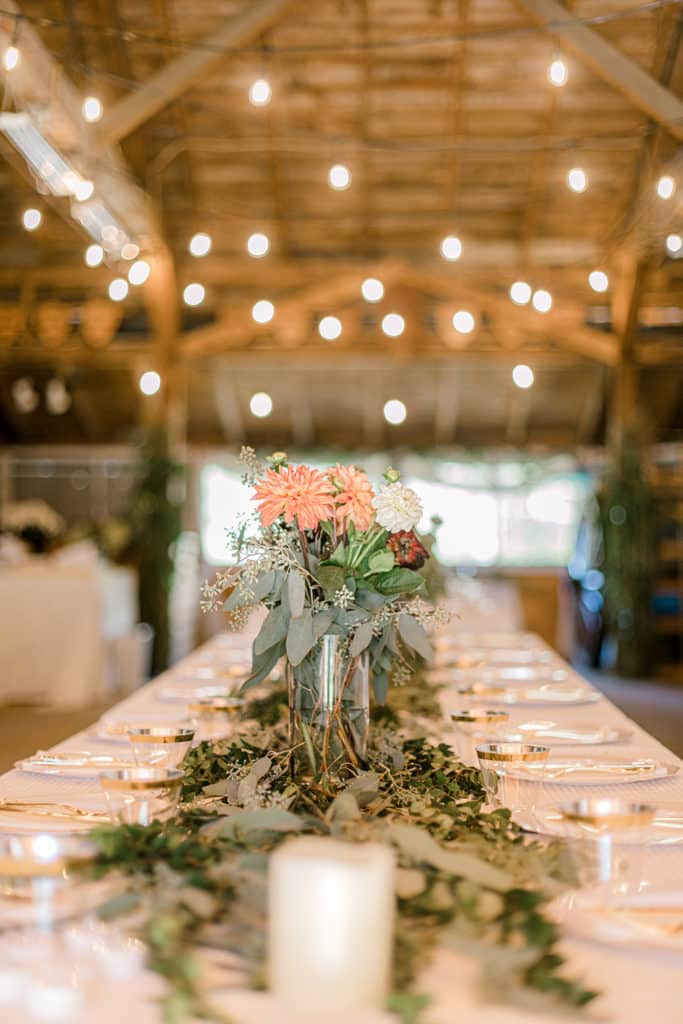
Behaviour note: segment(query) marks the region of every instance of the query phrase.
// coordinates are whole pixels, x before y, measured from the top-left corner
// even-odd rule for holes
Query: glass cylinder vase
[[[325,634],[312,652],[297,666],[287,663],[287,675],[290,721],[291,762],[293,771],[312,772],[317,778],[348,774],[364,766],[366,761],[369,730],[369,659],[367,651],[353,658],[345,650],[343,637],[333,634]]]

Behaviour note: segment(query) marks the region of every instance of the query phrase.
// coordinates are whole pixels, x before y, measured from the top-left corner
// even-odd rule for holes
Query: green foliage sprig
[[[402,732],[376,725],[368,769],[334,788],[289,776],[279,721],[283,705],[282,692],[252,702],[248,713],[262,715],[244,722],[245,734],[233,740],[199,746],[186,758],[182,813],[174,824],[100,829],[93,833],[100,846],[99,870],[119,870],[128,879],[144,941],[150,948],[150,966],[168,982],[163,1013],[168,1024],[179,1024],[194,1014],[216,1021],[226,1019],[212,1006],[201,979],[202,946],[238,954],[244,966],[244,984],[263,984],[265,954],[267,866],[269,853],[293,834],[316,833],[353,841],[389,842],[397,852],[397,918],[393,992],[388,1005],[404,1022],[417,1021],[429,998],[414,990],[431,951],[442,946],[477,954],[482,964],[482,982],[487,998],[541,1001],[545,1014],[554,1007],[585,1005],[595,994],[563,974],[563,961],[557,951],[558,931],[543,911],[548,898],[563,885],[558,847],[525,840],[504,809],[489,813],[482,811],[485,795],[479,771],[459,764],[448,745],[416,735],[414,701],[420,693],[419,713],[424,714],[428,686],[404,690],[404,709],[394,713]],[[119,909],[130,909],[125,899]]]

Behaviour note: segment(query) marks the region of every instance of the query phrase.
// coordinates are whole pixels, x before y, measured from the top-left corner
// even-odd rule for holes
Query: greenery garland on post
[[[181,531],[181,511],[185,469],[170,454],[167,435],[161,428],[149,432],[140,449],[136,484],[132,492],[126,518],[131,530],[130,544],[125,554],[125,560],[136,567],[138,574],[139,611],[141,620],[150,624],[155,632],[151,672],[155,675],[167,668],[169,652],[169,599],[173,576],[173,546]]]
[[[600,503],[604,542],[605,595],[607,617],[617,641],[616,669],[621,675],[635,677],[651,672],[654,640],[654,627],[652,603],[655,584],[656,562],[656,504],[647,478],[644,447],[639,437],[632,431],[621,436],[612,450],[605,480],[605,489]]]

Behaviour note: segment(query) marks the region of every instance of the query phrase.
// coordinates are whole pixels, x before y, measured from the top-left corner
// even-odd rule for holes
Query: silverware
[[[34,815],[66,819],[73,818],[85,821],[90,821],[103,823],[111,820],[107,813],[95,811],[88,811],[71,805],[58,803],[0,800],[0,812],[17,813],[25,813]]]

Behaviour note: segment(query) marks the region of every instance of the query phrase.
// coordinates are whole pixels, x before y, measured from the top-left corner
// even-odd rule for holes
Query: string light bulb
[[[252,395],[249,405],[252,415],[258,418],[265,418],[269,416],[273,409],[273,402],[271,396],[267,393],[263,392],[259,392]]]
[[[342,323],[337,317],[331,316],[324,316],[321,320],[318,326],[318,330],[321,337],[326,340],[335,340],[342,335]]]
[[[534,374],[532,369],[526,364],[517,364],[512,371],[512,378],[515,385],[521,389],[528,389],[534,384]]]
[[[384,418],[390,425],[399,425],[405,421],[407,416],[407,410],[405,405],[401,400],[395,399],[391,399],[384,404],[383,411]]]
[[[2,61],[4,69],[9,72],[14,70],[19,65],[21,58],[19,49],[13,44],[6,48],[3,55]]]
[[[570,169],[567,175],[567,183],[570,190],[576,193],[581,193],[585,192],[588,186],[588,178],[583,168],[575,167]]]
[[[339,164],[335,164],[329,169],[328,176],[328,183],[331,188],[338,191],[349,189],[352,179],[350,170],[345,165]]]
[[[513,283],[510,288],[509,293],[511,300],[517,305],[526,305],[530,301],[532,294],[532,288],[527,282],[519,280]]]
[[[112,280],[109,286],[108,293],[111,300],[118,302],[123,301],[128,296],[129,290],[128,282],[123,278],[119,277]]]
[[[94,183],[91,180],[83,179],[75,183],[74,190],[74,195],[78,202],[85,202],[92,197],[95,189]]]
[[[139,254],[140,250],[137,244],[130,242],[126,242],[121,249],[121,257],[127,261],[135,260]]]
[[[158,393],[161,387],[161,377],[159,373],[153,370],[149,370],[142,373],[139,379],[139,388],[142,394],[149,397]]]
[[[104,257],[104,250],[102,246],[96,243],[88,246],[85,253],[85,262],[88,267],[96,267],[102,264]]]
[[[150,264],[145,260],[136,260],[131,266],[128,272],[128,279],[131,284],[137,286],[144,284],[149,278],[151,271]]]
[[[555,58],[549,66],[547,74],[548,80],[554,87],[563,87],[568,82],[568,70],[564,61],[560,58]]]
[[[475,324],[475,317],[468,311],[460,310],[455,313],[452,318],[452,325],[457,332],[463,334],[469,334],[474,330]]]
[[[462,254],[462,243],[457,236],[448,235],[442,241],[440,247],[441,254],[443,258],[449,261],[457,261]]]
[[[662,175],[658,180],[656,188],[657,194],[661,199],[666,200],[670,199],[674,194],[676,187],[675,181],[671,175]]]
[[[255,322],[261,324],[269,323],[274,318],[275,308],[273,303],[268,300],[259,300],[252,306],[252,317]]]
[[[89,123],[95,123],[101,120],[103,113],[103,105],[99,98],[95,96],[89,96],[84,99],[82,106],[82,112],[84,120]]]
[[[25,230],[31,232],[36,230],[40,225],[42,221],[42,215],[41,211],[35,208],[27,208],[22,215],[22,223]]]
[[[362,282],[361,289],[362,296],[366,302],[373,303],[381,301],[384,296],[384,288],[383,284],[380,280],[372,278],[367,278]]]
[[[381,324],[381,328],[384,334],[390,337],[397,337],[401,335],[405,328],[405,320],[400,314],[394,313],[388,313],[383,318]]]
[[[549,312],[552,306],[552,296],[546,289],[539,289],[533,293],[532,300],[532,305],[537,312],[544,313]]]
[[[211,236],[204,232],[198,232],[192,236],[188,246],[190,254],[198,258],[204,257],[210,252],[212,245],[212,240]]]
[[[269,82],[264,79],[257,79],[251,85],[249,89],[249,100],[252,105],[257,106],[264,106],[270,103],[272,96],[272,90]]]
[[[247,243],[247,250],[250,255],[255,258],[260,258],[266,255],[270,249],[270,244],[268,236],[260,232],[256,232],[249,236]]]
[[[595,270],[590,273],[588,278],[590,287],[596,292],[600,293],[608,291],[609,283],[608,275],[604,272],[599,270]]]
[[[183,294],[183,299],[186,305],[193,307],[200,305],[204,300],[206,292],[204,286],[201,284],[196,282],[192,282],[185,287]]]
[[[666,248],[669,254],[675,256],[683,250],[683,237],[678,234],[668,234],[666,241]]]

